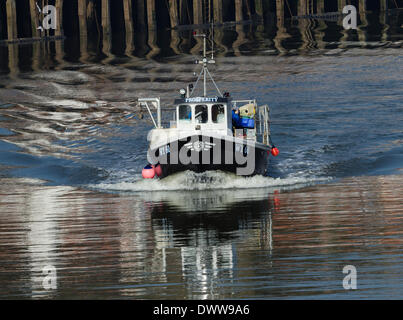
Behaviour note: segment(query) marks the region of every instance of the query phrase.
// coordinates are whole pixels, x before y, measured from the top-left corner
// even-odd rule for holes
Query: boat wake
[[[197,173],[190,171],[185,171],[167,177],[163,179],[144,179],[139,175],[135,176],[130,180],[115,182],[107,182],[86,186],[92,189],[110,192],[141,192],[164,191],[193,190],[209,190],[232,189],[244,189],[267,188],[272,188],[284,190],[298,188],[323,182],[331,181],[331,178],[321,177],[315,177],[311,178],[305,177],[294,177],[278,178],[266,177],[257,175],[252,177],[245,177],[219,171],[209,171],[202,173]]]

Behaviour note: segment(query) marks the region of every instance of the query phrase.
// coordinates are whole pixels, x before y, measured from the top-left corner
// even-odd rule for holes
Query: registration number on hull
[[[162,156],[166,155],[170,153],[170,146],[168,145],[164,146],[159,148],[159,155]]]

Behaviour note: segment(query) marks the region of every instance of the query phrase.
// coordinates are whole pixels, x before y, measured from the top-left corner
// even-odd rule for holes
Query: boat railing
[[[250,99],[248,100],[232,100],[232,104],[234,108],[238,108],[248,104],[253,104],[255,107],[256,113],[254,117],[255,121],[255,128],[251,131],[255,131],[256,136],[255,140],[259,135],[262,143],[270,146],[270,117],[269,113],[270,109],[268,105],[257,106],[256,99]],[[247,130],[250,131],[252,130]]]
[[[270,145],[270,117],[269,113],[270,109],[268,105],[263,105],[258,107],[258,125],[259,129],[258,133],[262,136],[262,143],[268,145]]]
[[[256,99],[253,99],[249,100],[232,100],[233,107],[236,108],[246,104],[254,104],[256,107]]]
[[[161,113],[160,98],[140,98],[139,97],[138,102],[140,106],[145,106],[147,109],[153,122],[155,127],[158,128],[162,128],[161,123]],[[157,121],[155,121],[153,114],[151,110],[150,106],[153,106],[156,111],[157,115]]]

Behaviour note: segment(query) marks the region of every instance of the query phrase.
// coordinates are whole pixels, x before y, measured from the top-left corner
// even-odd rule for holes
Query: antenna
[[[211,31],[212,29],[211,38],[212,51],[211,54],[211,59],[214,60],[214,20],[213,18],[211,25]]]
[[[214,60],[214,16],[212,20],[211,17],[211,0],[210,0],[209,9],[209,18],[211,21],[211,40],[210,38],[212,48],[211,57],[212,60]]]
[[[201,61],[196,59],[195,63],[198,64],[202,64],[202,69],[196,81],[192,91],[189,96],[191,96],[196,88],[199,80],[202,74],[203,74],[203,96],[206,97],[207,95],[207,76],[209,76],[220,96],[222,96],[222,94],[216,84],[208,69],[207,65],[210,64],[215,64],[214,55],[214,23],[212,20],[212,40],[211,38],[212,45],[212,49],[211,58],[209,61],[207,57],[206,43],[206,39],[207,35],[205,34],[196,34],[198,33],[194,32],[194,36],[197,37],[203,37],[203,57]]]

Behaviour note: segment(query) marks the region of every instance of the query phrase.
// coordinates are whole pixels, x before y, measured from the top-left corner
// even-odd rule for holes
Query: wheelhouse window
[[[192,109],[190,105],[180,105],[179,108],[179,121],[182,122],[191,122],[192,118]]]
[[[212,122],[215,123],[221,123],[225,121],[225,109],[223,105],[221,104],[215,104],[217,105],[213,105],[211,109],[212,117]]]
[[[207,105],[196,105],[195,110],[195,115],[196,123],[207,123],[208,119],[208,110]]]

